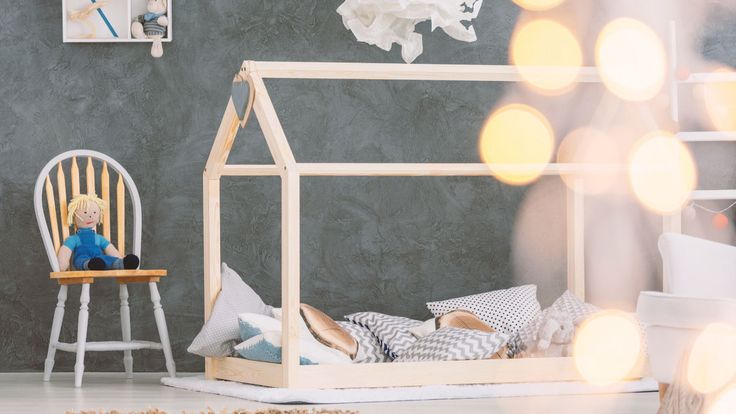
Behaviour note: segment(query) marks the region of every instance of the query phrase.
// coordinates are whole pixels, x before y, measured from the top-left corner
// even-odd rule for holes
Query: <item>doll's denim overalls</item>
[[[79,237],[80,245],[75,248],[74,252],[73,265],[75,269],[82,270],[88,270],[87,266],[90,259],[95,258],[99,258],[104,261],[107,269],[122,269],[122,260],[117,257],[105,255],[103,251],[96,243],[96,232],[91,229],[84,228],[77,231],[77,236]]]

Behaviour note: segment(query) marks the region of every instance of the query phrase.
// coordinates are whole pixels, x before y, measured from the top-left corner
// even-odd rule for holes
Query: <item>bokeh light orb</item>
[[[710,82],[702,84],[703,97],[706,110],[709,118],[714,128],[721,131],[736,131],[736,82]],[[717,74],[733,74],[732,70],[725,68],[719,68],[712,73]]]
[[[632,371],[641,358],[642,340],[638,322],[630,315],[621,311],[609,310],[600,312],[592,316],[581,324],[575,338],[573,352],[576,367],[578,371],[589,383],[600,386],[610,385],[626,378]]]
[[[736,374],[736,355],[733,351],[736,347],[736,328],[728,324],[722,323],[714,323],[707,326],[699,335],[694,343],[688,359],[687,368],[687,379],[689,383],[697,392],[705,394],[719,390],[732,381]]]
[[[521,25],[515,32],[512,38],[510,48],[510,59],[513,64],[518,66],[519,72],[524,81],[542,92],[559,93],[566,91],[575,83],[583,62],[582,52],[577,39],[569,29],[560,23],[547,19],[536,19]],[[559,72],[553,71],[559,67]]]
[[[514,3],[523,8],[527,10],[534,11],[542,11],[551,9],[558,6],[566,0],[513,0]]]
[[[481,130],[479,142],[479,150],[482,160],[500,181],[513,185],[525,185],[537,179],[542,173],[551,159],[555,140],[553,131],[547,119],[537,110],[526,105],[518,104],[510,104],[500,108],[490,115]],[[515,164],[525,164],[515,169],[508,169]]]
[[[595,58],[602,81],[610,92],[622,99],[632,101],[643,101],[651,99],[660,92],[666,77],[666,56],[663,44],[658,35],[647,25],[637,20],[630,18],[618,18],[608,23],[602,30],[597,38],[595,50]]]
[[[600,130],[588,127],[582,127],[574,130],[564,137],[557,150],[557,162],[562,163],[596,165],[615,164],[619,162],[619,150],[612,138]],[[582,192],[588,194],[600,194],[610,189],[614,184],[617,178],[615,174],[607,173],[582,173],[574,174],[564,173],[560,175],[564,183],[571,189],[577,191],[576,181],[582,178]]]
[[[681,209],[688,200],[697,183],[697,176],[695,163],[689,150],[684,144],[667,131],[657,131],[647,135],[635,144],[629,156],[628,174],[631,187],[638,200],[647,208],[659,214],[671,214]]]
[[[732,414],[736,412],[736,385],[732,385],[718,395],[711,406],[707,414]]]

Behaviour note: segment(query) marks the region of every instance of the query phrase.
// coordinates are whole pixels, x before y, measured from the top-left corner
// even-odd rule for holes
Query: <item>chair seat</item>
[[[163,269],[138,269],[134,270],[112,270],[98,271],[90,270],[76,271],[50,272],[50,278],[55,279],[61,284],[70,284],[93,283],[95,279],[102,278],[115,278],[120,283],[153,282],[158,282],[160,278],[167,275],[167,270]]]

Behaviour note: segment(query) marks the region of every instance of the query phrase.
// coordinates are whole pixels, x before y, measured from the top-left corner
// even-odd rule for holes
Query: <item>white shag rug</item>
[[[629,381],[606,387],[601,387],[579,382],[555,382],[533,383],[466,385],[440,385],[412,387],[365,388],[343,389],[291,389],[266,387],[219,380],[207,380],[202,376],[173,378],[165,377],[160,380],[164,385],[199,392],[209,393],[267,403],[285,404],[292,403],[313,403],[317,404],[344,403],[359,403],[420,400],[459,399],[556,395],[576,395],[643,392],[658,391],[658,383],[652,379]]]

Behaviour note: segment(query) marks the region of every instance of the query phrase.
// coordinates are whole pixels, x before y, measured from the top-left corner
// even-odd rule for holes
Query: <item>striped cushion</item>
[[[509,336],[499,332],[488,333],[477,330],[454,328],[442,328],[420,339],[397,358],[394,362],[441,361],[489,359],[505,345]]]
[[[383,352],[383,348],[377,337],[368,329],[358,324],[347,321],[338,321],[337,323],[355,339],[358,343],[358,352],[353,362],[358,363],[378,363],[390,361],[390,358]]]
[[[387,315],[375,312],[360,312],[348,315],[345,318],[368,329],[377,337],[383,348],[383,351],[392,359],[397,358],[400,354],[411,346],[417,339],[409,331],[409,329],[422,324],[422,321],[396,316]]]

